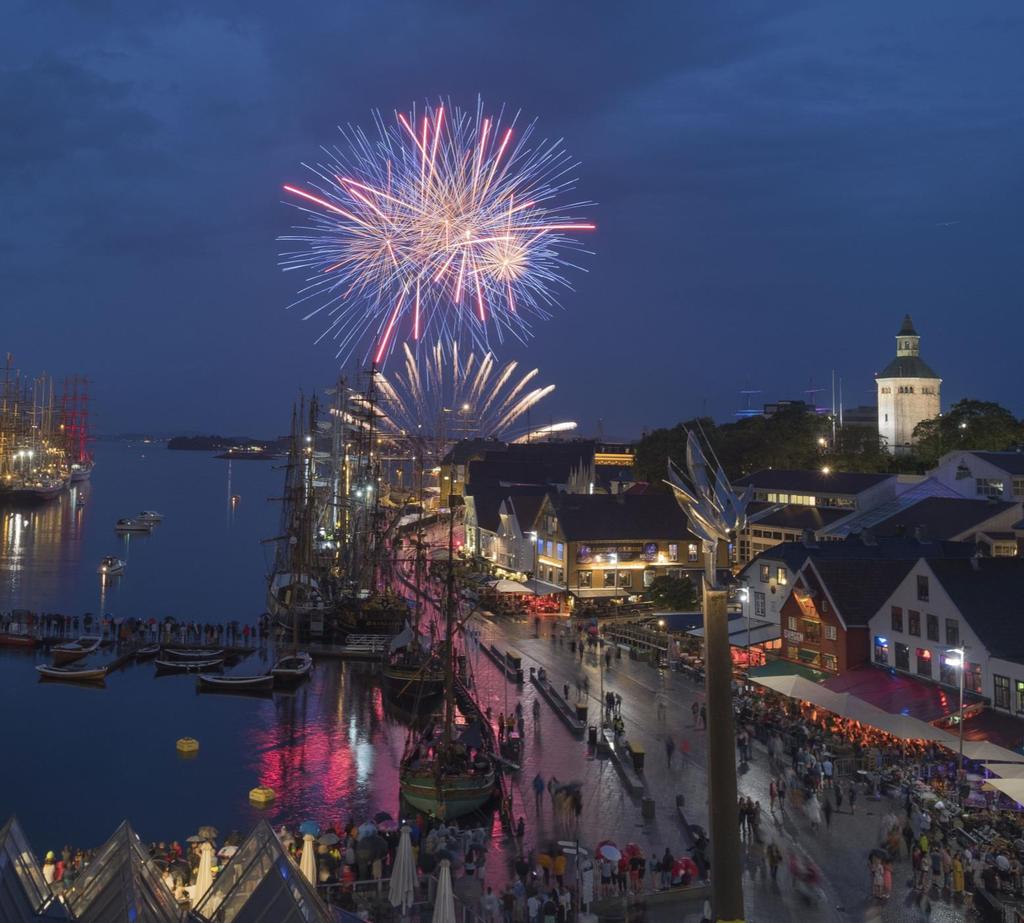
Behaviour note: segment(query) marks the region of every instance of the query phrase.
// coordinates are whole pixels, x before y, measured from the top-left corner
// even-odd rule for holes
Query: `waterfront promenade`
[[[574,738],[544,703],[539,741],[534,741],[529,684],[522,692],[526,716],[527,764],[514,784],[517,792],[516,816],[526,804],[527,846],[546,843],[556,832],[548,804],[538,819],[533,809],[530,782],[536,772],[582,781],[584,808],[580,821],[580,841],[590,848],[604,838],[638,843],[650,857],[659,857],[667,845],[677,857],[684,848],[684,834],[676,807],[676,795],[684,795],[687,821],[708,828],[705,732],[693,727],[690,704],[703,701],[703,688],[681,674],[654,668],[625,654],[604,673],[604,688],[620,695],[627,736],[640,742],[646,751],[645,794],[655,800],[654,818],[642,818],[640,796],[630,796],[610,760],[592,756],[586,743]],[[902,811],[899,802],[858,800],[857,813],[833,815],[831,829],[813,832],[805,816],[795,807],[774,819],[768,810],[770,777],[766,750],[755,744],[753,759],[739,777],[739,794],[761,801],[765,828],[775,836],[783,852],[813,858],[824,875],[825,902],[810,907],[795,895],[783,862],[776,889],[762,876],[752,881],[749,863],[743,876],[748,920],[871,920],[898,921],[919,919],[909,888],[910,863],[904,854],[895,865],[893,895],[885,905],[871,901],[867,854],[876,843],[882,814]],[[532,622],[483,618],[481,642],[516,649],[524,655],[524,667],[543,666],[557,688],[567,681],[574,699],[576,676],[585,674],[589,680],[590,723],[595,723],[600,710],[600,669],[595,655],[587,653],[582,665],[567,643],[554,646],[549,638],[553,625],[565,623],[549,618],[542,621],[542,639],[535,638]],[[646,919],[700,919],[700,908],[648,906]],[[484,703],[500,708],[501,682],[488,677],[486,668],[478,667]],[[963,908],[932,898],[932,921],[964,920]],[[666,756],[665,735],[675,742],[670,766]],[[658,696],[668,702],[664,717],[659,717]]]

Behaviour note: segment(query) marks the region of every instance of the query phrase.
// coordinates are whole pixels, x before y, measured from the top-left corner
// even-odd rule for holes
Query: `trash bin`
[[[632,762],[634,770],[639,773],[643,772],[645,759],[645,752],[643,748],[635,744],[629,743],[627,746]]]
[[[656,806],[653,798],[645,797],[642,800],[642,817],[645,819],[654,819],[656,812]]]
[[[516,683],[520,685],[524,684],[524,674],[523,670],[520,666],[516,671]]]
[[[586,722],[587,719],[588,708],[586,704],[577,704],[575,706],[575,713],[577,721]]]
[[[593,746],[597,745],[597,727],[594,725],[590,725],[588,728],[588,743]]]

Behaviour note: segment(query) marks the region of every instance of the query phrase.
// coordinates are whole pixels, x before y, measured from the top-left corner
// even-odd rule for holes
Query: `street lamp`
[[[750,592],[748,586],[742,586],[739,591],[739,597],[745,609],[747,630],[746,647],[747,666],[748,674],[751,666],[751,658],[750,654],[751,642],[751,622],[750,599]],[[740,578],[741,582],[746,583],[748,578]]]
[[[958,714],[959,730],[959,755],[957,767],[957,779],[963,771],[964,712],[964,698],[966,657],[966,649],[962,647],[946,650],[946,663],[951,666],[958,667],[960,672],[959,683],[959,710]],[[949,655],[955,655],[955,658],[950,658]]]
[[[608,555],[609,562],[614,565],[613,576],[613,581],[614,585],[613,590],[613,596],[618,596],[618,556],[617,552],[613,552]]]

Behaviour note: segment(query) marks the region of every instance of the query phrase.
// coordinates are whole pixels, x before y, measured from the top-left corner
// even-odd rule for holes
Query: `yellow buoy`
[[[258,806],[266,806],[273,802],[276,798],[276,794],[274,790],[268,787],[256,787],[249,792],[249,801]]]
[[[184,738],[178,739],[176,743],[176,748],[179,753],[188,754],[193,754],[199,751],[199,742],[195,738],[185,737]]]

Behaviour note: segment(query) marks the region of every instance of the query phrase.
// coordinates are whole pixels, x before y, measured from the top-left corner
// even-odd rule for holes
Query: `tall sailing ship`
[[[45,502],[59,497],[71,484],[88,479],[94,466],[89,448],[87,380],[79,376],[65,380],[63,392],[58,402],[53,379],[46,374],[30,379],[13,366],[13,356],[8,354],[0,387],[0,503],[7,505],[27,505]]]
[[[462,678],[456,676],[456,601],[454,568],[451,560],[454,510],[449,510],[449,556],[443,606],[445,636],[442,643],[444,679],[443,711],[421,734],[411,733],[400,767],[400,792],[406,803],[432,817],[448,820],[478,811],[500,791],[499,771],[493,731]]]

